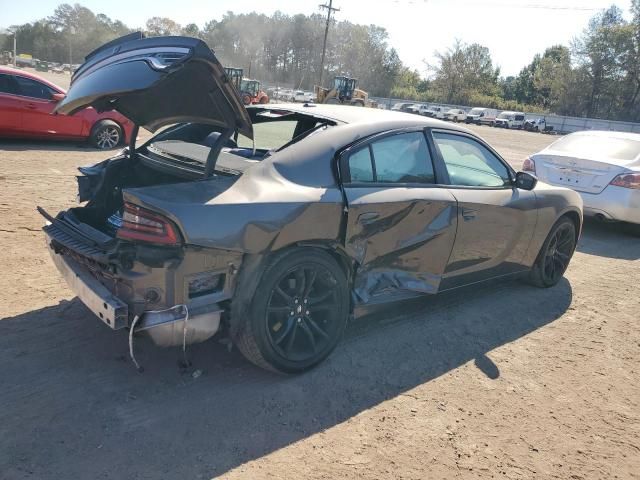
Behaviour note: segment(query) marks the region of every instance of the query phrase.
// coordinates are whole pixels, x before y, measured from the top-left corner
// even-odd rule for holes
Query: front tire
[[[231,329],[233,340],[245,358],[261,368],[283,373],[301,373],[317,365],[331,353],[339,341],[346,325],[349,312],[349,289],[345,272],[329,254],[315,249],[295,249],[273,257],[262,271],[257,287],[243,318],[232,318],[232,322],[237,324]],[[232,305],[232,312],[242,311],[242,305]],[[243,300],[234,299],[234,304]]]
[[[95,148],[103,150],[112,149],[116,147],[123,142],[123,137],[122,128],[115,122],[111,120],[101,120],[94,125],[90,136],[90,142]]]
[[[576,246],[576,231],[574,223],[568,217],[563,217],[552,228],[540,251],[537,259],[529,275],[529,281],[534,285],[541,288],[548,288],[554,286],[559,282],[567,268]]]

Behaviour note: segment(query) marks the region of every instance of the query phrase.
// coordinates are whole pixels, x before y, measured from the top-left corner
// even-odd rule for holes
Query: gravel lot
[[[54,213],[75,203],[75,167],[104,159],[106,155],[78,145],[0,141],[0,319],[0,479],[77,479],[215,478],[405,478],[532,478],[583,479],[640,478],[640,294],[640,240],[622,226],[588,223],[565,279],[555,288],[543,291],[520,283],[497,283],[360,313],[337,351],[318,369],[299,377],[276,376],[253,367],[216,338],[190,349],[193,367],[185,371],[178,368],[179,350],[158,350],[148,343],[138,342],[138,355],[147,370],[139,375],[127,359],[127,332],[114,333],[94,318],[63,284],[45,251],[36,204]],[[553,141],[553,136],[474,127],[512,163],[519,167],[524,157]]]

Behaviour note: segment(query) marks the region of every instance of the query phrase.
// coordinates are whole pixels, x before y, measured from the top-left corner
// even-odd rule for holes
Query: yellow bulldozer
[[[335,104],[339,104],[366,107],[376,107],[377,103],[368,99],[368,92],[357,88],[357,79],[342,75],[334,77],[334,83],[332,89],[315,85],[314,89],[316,98],[316,103]]]

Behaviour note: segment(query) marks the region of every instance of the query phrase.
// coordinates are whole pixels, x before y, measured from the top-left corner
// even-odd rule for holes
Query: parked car
[[[461,109],[457,108],[453,108],[448,110],[444,114],[444,119],[450,121],[457,122],[461,122],[466,120],[467,115],[465,111]]]
[[[107,111],[100,113],[94,108],[84,109],[72,116],[57,115],[53,114],[55,108],[65,96],[65,90],[37,75],[8,67],[0,67],[0,137],[72,140],[89,140],[90,144],[99,149],[110,149],[127,142],[133,129],[133,124],[121,114],[115,111]]]
[[[278,99],[280,100],[290,102],[288,101],[293,101],[294,97],[294,91],[291,89],[281,89],[279,93]]]
[[[295,92],[294,97],[294,102],[298,102],[303,103],[313,102],[313,98],[314,94],[311,92],[307,92],[300,90],[299,90]]]
[[[474,123],[478,125],[488,125],[493,126],[497,115],[497,110],[488,108],[481,108],[477,107],[468,112],[464,122],[469,123]]]
[[[561,138],[546,148],[525,160],[523,169],[535,174],[543,181],[553,185],[563,186],[577,191],[583,199],[585,214],[597,217],[604,220],[614,220],[640,224],[640,134],[608,131],[585,131],[570,134]]]
[[[436,106],[431,106],[427,112],[427,116],[438,119],[444,119],[445,117],[445,113],[448,109],[446,107]]]
[[[494,125],[496,127],[511,129],[515,128],[518,129],[522,129],[524,124],[525,118],[525,114],[522,112],[507,111],[503,111],[496,117]]]
[[[466,129],[414,115],[375,109],[346,108],[338,105],[256,105],[245,108],[236,90],[224,80],[224,70],[204,41],[181,37],[134,38],[130,35],[91,55],[75,76],[67,96],[56,108],[62,114],[111,101],[139,125],[151,131],[175,123],[140,146],[129,149],[112,158],[80,171],[78,199],[87,203],[52,216],[39,208],[49,223],[43,228],[52,259],[77,296],[111,329],[129,328],[131,343],[135,332],[146,332],[161,345],[183,345],[210,338],[223,324],[244,356],[260,367],[281,372],[301,372],[318,364],[335,348],[354,308],[439,292],[509,274],[526,274],[535,285],[549,288],[559,282],[575,248],[582,222],[580,195],[568,189],[541,184],[530,173],[517,173],[489,145]],[[166,60],[162,69],[142,53],[151,50]]]
[[[431,108],[427,105],[423,104],[414,104],[412,108],[411,106],[412,113],[418,114],[420,115],[427,116],[427,111]]]
[[[552,133],[554,132],[553,126],[547,126],[545,118],[537,118],[535,119],[526,119],[523,125],[524,130],[529,131],[541,132]]]
[[[414,104],[412,103],[400,102],[402,103],[395,103],[391,109],[393,111],[398,111],[410,113],[414,113]]]

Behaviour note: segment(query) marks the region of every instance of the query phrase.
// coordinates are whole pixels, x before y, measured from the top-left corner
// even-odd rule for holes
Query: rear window
[[[590,135],[569,135],[554,143],[550,148],[557,152],[568,153],[574,155],[602,156],[624,160],[632,160],[640,155],[640,140]]]
[[[253,125],[256,148],[268,150],[278,148],[292,140],[298,122],[295,120],[284,120],[271,122],[257,123]],[[239,135],[237,143],[239,147],[249,148],[253,146],[253,141],[243,135]]]

